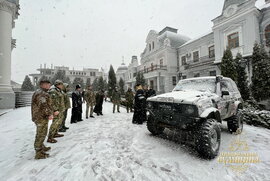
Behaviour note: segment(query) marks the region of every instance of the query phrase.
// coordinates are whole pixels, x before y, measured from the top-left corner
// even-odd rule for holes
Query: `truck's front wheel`
[[[150,132],[154,135],[158,135],[162,134],[165,128],[163,127],[158,126],[154,120],[154,119],[150,114],[147,118],[147,127]]]
[[[243,115],[241,111],[242,110],[237,110],[237,111],[236,115],[233,116],[228,119],[227,122],[228,129],[230,132],[231,133],[235,133],[240,134],[242,132],[243,128]]]
[[[196,143],[197,150],[200,155],[205,158],[210,159],[215,158],[218,154],[220,146],[221,134],[220,126],[219,125],[215,119],[207,119],[206,121],[201,124],[199,130],[197,134]]]

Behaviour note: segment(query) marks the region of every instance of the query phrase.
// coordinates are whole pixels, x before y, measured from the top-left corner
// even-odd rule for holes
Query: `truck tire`
[[[220,146],[221,134],[221,130],[218,122],[214,119],[208,119],[200,125],[199,130],[197,133],[196,143],[196,147],[199,154],[204,158],[208,159],[212,159],[216,157],[218,155]]]
[[[242,132],[243,128],[243,115],[241,111],[239,110],[238,109],[236,114],[237,115],[235,115],[231,117],[227,120],[227,126],[230,133],[235,133],[240,134]]]
[[[155,122],[153,117],[152,116],[148,116],[147,119],[147,127],[150,132],[154,135],[158,135],[162,134],[165,128],[163,127],[158,126]]]

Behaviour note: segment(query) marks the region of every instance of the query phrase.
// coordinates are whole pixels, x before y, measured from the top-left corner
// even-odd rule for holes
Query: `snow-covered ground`
[[[241,180],[245,181],[254,180],[270,180],[270,130],[245,125],[244,130],[244,134],[250,150],[248,151],[258,153],[261,163],[250,165],[249,169],[244,173],[239,175],[235,173],[229,168],[219,163],[217,158],[209,161],[199,158],[197,153],[190,147],[179,143],[169,132],[167,136],[154,137],[148,131],[145,125],[133,125],[131,122],[132,114],[127,114],[125,110],[121,107],[121,113],[112,114],[112,106],[109,102],[104,104],[104,116],[86,120],[76,124],[68,125],[70,128],[63,138],[58,138],[58,143],[54,144],[45,144],[52,147],[49,158],[45,160],[34,160],[34,154],[33,143],[35,135],[35,127],[30,116],[30,107],[22,108],[12,111],[0,117],[0,181],[15,180],[51,180],[55,181],[66,180],[74,181],[83,180],[121,180],[125,181],[130,180],[151,180],[155,181],[162,180],[198,180],[202,181],[207,180]],[[222,127],[222,140],[220,152],[226,152],[231,142],[234,140],[235,136],[228,133],[225,124]]]

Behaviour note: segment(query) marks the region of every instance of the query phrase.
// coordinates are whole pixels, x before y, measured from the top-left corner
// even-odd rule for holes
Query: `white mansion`
[[[38,82],[43,75],[49,79],[53,78],[54,76],[59,70],[64,72],[66,76],[70,79],[71,83],[73,82],[75,78],[82,78],[85,85],[87,83],[87,79],[89,79],[91,84],[92,84],[95,79],[101,76],[102,76],[104,80],[107,80],[107,73],[105,73],[103,69],[99,70],[100,69],[88,68],[83,68],[83,70],[79,70],[69,69],[69,67],[61,66],[55,66],[51,65],[50,67],[47,67],[45,63],[42,67],[42,64],[41,64],[39,69],[36,70],[40,72],[38,73],[30,74],[31,78],[32,76],[32,81],[35,86],[37,86]]]
[[[270,0],[265,0],[265,4],[261,7],[256,7],[256,0],[225,0],[221,15],[212,20],[213,24],[212,31],[198,38],[191,40],[186,36],[178,34],[176,29],[169,27],[164,28],[162,31],[158,32],[154,30],[150,31],[146,39],[146,47],[141,55],[140,64],[139,64],[136,56],[133,56],[130,66],[121,65],[117,71],[117,78],[123,77],[127,87],[134,87],[136,80],[135,80],[137,72],[142,72],[149,86],[151,86],[159,93],[171,91],[176,84],[181,79],[203,76],[214,76],[220,73],[219,65],[220,65],[224,50],[229,47],[235,57],[238,52],[243,55],[245,61],[243,61],[247,68],[249,79],[251,78],[252,73],[250,57],[252,55],[254,43],[257,42],[263,44],[269,49],[270,45]]]

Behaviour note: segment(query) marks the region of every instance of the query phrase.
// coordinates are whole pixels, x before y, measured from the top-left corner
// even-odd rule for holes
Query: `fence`
[[[17,108],[22,107],[31,106],[32,96],[34,92],[30,91],[21,91],[19,92],[15,92],[15,107]]]

